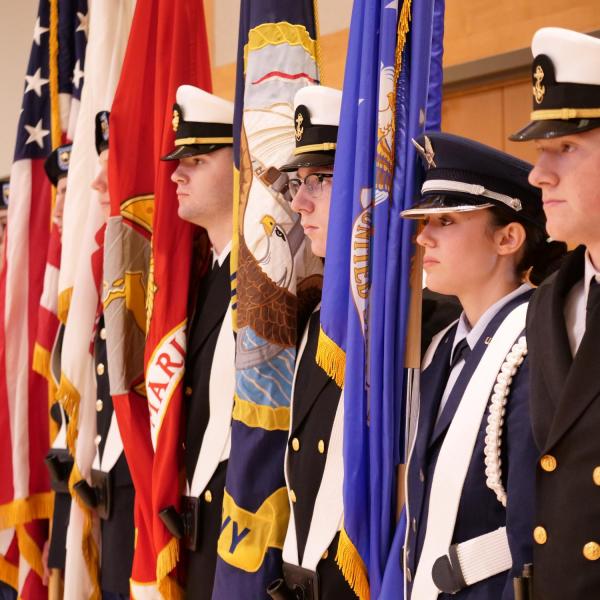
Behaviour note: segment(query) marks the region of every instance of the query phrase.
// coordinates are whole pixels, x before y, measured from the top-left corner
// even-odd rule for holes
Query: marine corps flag
[[[0,578],[16,588],[20,598],[46,598],[47,590],[43,584],[42,549],[48,534],[47,518],[52,514],[53,499],[43,459],[49,445],[49,390],[46,378],[48,361],[35,362],[34,349],[38,334],[47,334],[45,351],[51,350],[57,327],[55,315],[50,314],[56,305],[56,269],[44,277],[49,240],[53,197],[50,185],[43,168],[44,158],[63,141],[69,118],[69,109],[77,102],[71,99],[79,93],[73,82],[76,56],[82,56],[86,34],[77,32],[77,12],[83,16],[87,12],[85,0],[78,2],[41,0],[33,33],[33,41],[25,81],[22,109],[18,122],[14,161],[12,166],[5,268],[0,283],[0,371],[2,375],[0,387]],[[48,313],[48,323],[40,311],[40,298]],[[56,262],[57,252],[52,251],[51,261]],[[43,283],[48,293],[42,298]],[[13,528],[17,538],[11,541]]]
[[[178,506],[180,499],[182,377],[185,361],[188,286],[190,277],[193,227],[177,217],[176,188],[169,179],[174,165],[158,160],[173,147],[172,109],[178,85],[189,84],[210,89],[210,68],[202,2],[195,0],[138,0],[120,83],[112,109],[109,166],[111,213],[106,239],[104,304],[111,390],[128,463],[136,489],[136,521],[137,535],[131,584],[135,598],[176,597],[181,593],[175,578],[169,576],[177,564],[179,555],[178,540],[172,537],[159,517],[160,510],[171,505]]]
[[[352,16],[331,205],[335,226],[329,230],[317,361],[344,389],[344,523],[335,560],[360,600],[391,596],[381,594],[382,579],[392,540],[396,507],[396,465],[403,460],[403,433],[405,378],[404,359],[408,317],[412,227],[398,217],[401,210],[412,203],[418,184],[417,163],[410,139],[417,136],[425,127],[439,127],[441,69],[430,69],[433,36],[435,31],[436,63],[440,65],[443,2],[438,2],[434,20],[435,0],[423,2],[376,0],[355,0]],[[392,594],[400,595],[401,581]]]
[[[267,586],[281,574],[281,553],[289,516],[289,503],[284,478],[283,463],[289,425],[291,392],[297,340],[297,311],[303,297],[321,286],[321,263],[308,250],[299,220],[292,211],[287,196],[287,176],[276,169],[288,160],[294,149],[293,97],[301,86],[318,83],[316,30],[313,1],[244,0],[241,5],[234,133],[236,166],[239,176],[238,200],[234,212],[234,245],[232,255],[233,305],[237,335],[236,358],[236,393],[232,418],[231,450],[228,465],[213,599],[223,600],[234,598],[265,598]]]

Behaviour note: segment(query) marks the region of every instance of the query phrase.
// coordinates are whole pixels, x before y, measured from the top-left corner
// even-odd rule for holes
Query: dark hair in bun
[[[495,206],[488,209],[492,215],[493,225],[501,228],[512,222],[518,222],[524,227],[526,234],[523,256],[517,266],[517,270],[523,278],[527,278],[532,284],[538,286],[547,277],[560,267],[563,258],[567,252],[567,246],[564,242],[550,241],[546,229],[541,225],[525,219],[519,218],[519,215],[507,207]]]

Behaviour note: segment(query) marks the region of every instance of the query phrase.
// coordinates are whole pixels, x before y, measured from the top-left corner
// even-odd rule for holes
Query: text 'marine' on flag
[[[411,226],[400,221],[399,212],[412,203],[418,181],[417,163],[409,140],[422,132],[430,113],[439,115],[439,81],[430,81],[430,70],[434,0],[415,4],[408,0],[357,0],[354,4],[350,32],[331,208],[336,215],[335,228],[329,230],[317,361],[344,389],[345,416],[344,437],[351,443],[344,443],[344,520],[336,560],[343,573],[361,600],[379,597],[383,573],[392,540],[396,506],[396,466],[403,458],[400,454],[403,427],[405,380],[404,360],[410,290]]]
[[[138,0],[122,74],[111,114],[109,173],[111,212],[107,231],[104,305],[107,328],[108,359],[111,388],[126,455],[136,489],[135,521],[138,534],[134,557],[132,592],[136,598],[179,598],[181,591],[173,573],[179,557],[178,541],[170,534],[159,517],[159,511],[171,505],[178,507],[180,502],[182,377],[185,363],[187,308],[194,228],[177,216],[176,186],[169,180],[174,165],[158,160],[173,147],[172,112],[176,89],[184,83],[210,90],[211,85],[207,41],[202,3],[195,0],[177,0],[167,3],[156,0]],[[161,357],[167,351],[172,358],[172,369],[161,369]]]
[[[318,82],[316,33],[313,1],[283,2],[275,0],[244,0],[241,5],[234,133],[236,179],[232,265],[234,324],[237,330],[236,363],[236,394],[234,402],[231,451],[228,465],[213,598],[224,600],[233,597],[265,597],[267,586],[281,574],[281,553],[289,516],[289,504],[285,485],[283,465],[289,423],[291,388],[296,351],[298,311],[304,300],[321,285],[321,265],[305,243],[302,228],[285,195],[287,176],[275,169],[288,160],[294,149],[293,100],[296,90]]]
[[[44,350],[49,350],[57,330],[55,299],[50,292],[57,269],[44,278],[49,240],[53,193],[43,169],[44,158],[64,140],[70,109],[77,104],[80,88],[72,83],[76,57],[82,59],[86,36],[76,33],[76,11],[87,12],[85,0],[75,3],[40,0],[33,34],[33,41],[26,74],[22,107],[17,126],[17,136],[12,169],[5,268],[0,279],[0,369],[5,376],[0,383],[0,473],[0,529],[4,529],[0,543],[0,578],[16,589],[23,599],[45,597],[41,554],[48,532],[46,520],[52,513],[52,497],[43,458],[49,445],[48,408],[53,400],[47,378],[47,361],[35,362],[34,355],[35,341],[43,339],[48,342]],[[9,540],[12,526],[18,539]],[[50,291],[42,298],[43,283]],[[19,577],[14,581],[14,569],[18,569]],[[45,315],[40,308],[40,299],[44,303]]]

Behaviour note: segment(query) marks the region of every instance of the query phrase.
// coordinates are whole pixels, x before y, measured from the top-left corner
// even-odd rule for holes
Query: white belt
[[[432,571],[432,577],[435,584],[440,591],[453,594],[467,587],[510,569],[512,565],[512,559],[505,526],[493,531],[449,547],[449,556],[444,555],[435,562]]]

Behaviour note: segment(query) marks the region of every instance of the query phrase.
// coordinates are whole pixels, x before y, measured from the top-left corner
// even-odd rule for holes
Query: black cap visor
[[[511,135],[509,139],[516,142],[540,139],[551,139],[584,132],[596,128],[600,127],[600,119],[572,119],[570,120],[545,120],[533,121],[517,132]]]
[[[329,152],[317,152],[303,153],[295,156],[287,163],[279,168],[279,171],[284,172],[288,172],[295,171],[300,168],[329,166],[333,166],[335,159],[335,151],[331,151]]]
[[[455,195],[435,194],[437,195],[426,196],[410,208],[401,212],[401,217],[411,219],[423,219],[433,214],[440,214],[458,212],[470,212],[489,208],[495,205],[484,198],[467,195]]]
[[[221,148],[232,147],[232,144],[205,144],[203,145],[184,145],[176,147],[174,151],[162,157],[161,160],[166,161],[178,160],[197,155],[206,154]]]

